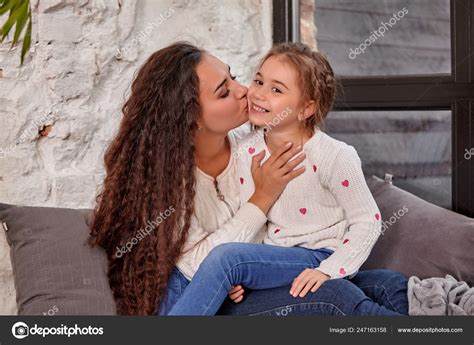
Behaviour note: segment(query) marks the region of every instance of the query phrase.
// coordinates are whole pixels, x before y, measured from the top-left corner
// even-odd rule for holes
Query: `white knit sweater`
[[[318,269],[332,278],[339,278],[355,275],[370,253],[381,231],[381,219],[378,207],[367,186],[361,167],[361,162],[355,149],[351,146],[332,138],[317,128],[315,133],[303,147],[307,157],[305,161],[306,171],[289,183],[267,215],[269,221],[264,241],[267,244],[290,247],[299,246],[311,249],[326,248],[334,250],[333,254],[321,263]],[[255,191],[250,169],[252,156],[266,149],[265,161],[271,155],[265,143],[262,129],[251,133],[240,142],[233,156],[238,156],[237,169],[240,188],[240,199],[246,208],[246,202]]]
[[[188,238],[184,247],[183,254],[176,265],[188,280],[192,278],[201,263],[213,248],[220,244],[232,242],[261,242],[265,232],[267,219],[264,213],[255,205],[251,203],[240,203],[239,188],[234,155],[231,155],[228,165],[222,173],[215,179],[196,168],[196,186],[195,211],[191,221]],[[230,132],[228,136],[232,151],[236,150],[237,142],[250,132],[250,125],[246,124]],[[219,194],[222,195],[223,200],[219,199]],[[217,181],[218,192],[214,181]]]

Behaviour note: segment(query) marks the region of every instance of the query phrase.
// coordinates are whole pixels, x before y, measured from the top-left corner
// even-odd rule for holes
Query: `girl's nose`
[[[262,95],[262,91],[260,90],[256,90],[253,94],[256,99],[260,100],[264,100],[264,96]]]

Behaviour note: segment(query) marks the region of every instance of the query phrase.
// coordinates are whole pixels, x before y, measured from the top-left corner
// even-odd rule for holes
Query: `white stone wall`
[[[151,53],[177,40],[191,40],[231,65],[234,72],[242,82],[249,81],[253,70],[259,59],[271,46],[271,0],[205,0],[201,1],[141,0],[32,0],[33,22],[32,47],[23,67],[19,67],[19,48],[9,51],[11,39],[0,45],[0,202],[15,204],[69,207],[77,208],[92,207],[98,187],[103,179],[103,153],[116,132],[121,116],[121,108],[127,95],[134,73]],[[4,278],[9,266],[2,262],[0,266],[0,292],[12,290],[11,279]],[[0,314],[11,313],[13,307],[3,303],[8,298],[3,295],[0,299]],[[0,234],[0,260],[6,260],[7,246]]]
[[[231,65],[235,74],[246,81],[261,55],[271,46],[271,17],[270,0],[220,1],[119,0],[83,1],[41,0],[34,2],[34,27],[31,54],[19,69],[19,48],[9,51],[9,42],[0,46],[0,67],[3,71],[0,80],[0,150],[0,202],[19,204],[82,207],[92,207],[97,185],[101,183],[103,170],[102,159],[104,150],[116,131],[121,115],[120,109],[125,99],[134,73],[151,53],[179,39],[187,39],[200,45]],[[42,125],[48,126],[38,135]]]

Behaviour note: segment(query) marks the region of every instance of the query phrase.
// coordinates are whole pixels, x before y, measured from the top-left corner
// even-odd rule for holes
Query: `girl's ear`
[[[312,101],[307,102],[306,106],[304,107],[302,112],[303,118],[302,120],[304,120],[308,118],[316,113],[316,103],[314,100],[310,100]]]

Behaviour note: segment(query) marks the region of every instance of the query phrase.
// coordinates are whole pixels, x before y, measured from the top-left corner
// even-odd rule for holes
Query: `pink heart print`
[[[343,242],[343,244],[345,244],[349,242],[349,239],[345,239]]]
[[[342,186],[347,187],[349,187],[349,182],[347,179],[341,182]]]
[[[244,180],[241,176],[240,178],[240,184],[243,184],[244,182]]]
[[[315,165],[313,165],[313,171],[316,172],[317,168],[317,166]]]
[[[281,231],[280,230],[279,228],[275,229],[274,232],[275,234]]]
[[[345,275],[346,273],[345,269],[344,268],[340,268],[339,272],[341,275]]]
[[[305,208],[300,208],[299,211],[302,215],[305,215],[307,213],[307,209]]]
[[[380,215],[377,213],[375,216],[376,220],[380,220]]]
[[[250,147],[248,150],[249,153],[252,154],[255,152],[255,148],[254,147]]]

